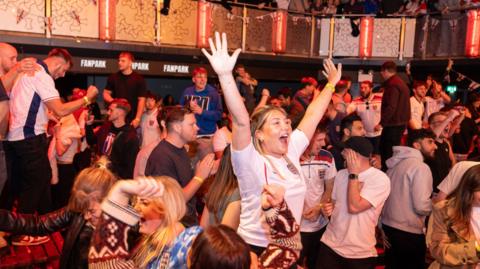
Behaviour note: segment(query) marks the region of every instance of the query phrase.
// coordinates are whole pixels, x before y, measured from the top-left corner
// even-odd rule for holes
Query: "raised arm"
[[[311,139],[313,135],[318,124],[322,118],[330,102],[332,95],[335,90],[335,86],[340,79],[342,71],[342,65],[338,63],[338,68],[336,68],[334,64],[330,59],[326,59],[323,64],[324,68],[323,74],[328,78],[328,82],[324,89],[311,103],[307,108],[306,112],[299,125],[298,128],[303,131],[309,140]]]
[[[237,49],[231,56],[228,53],[228,48],[226,34],[222,32],[222,39],[217,31],[215,33],[215,45],[212,39],[209,39],[211,54],[204,49],[202,51],[209,61],[212,67],[217,74],[223,91],[226,104],[232,116],[232,146],[234,150],[241,150],[248,146],[251,142],[250,125],[249,115],[243,102],[243,99],[239,92],[232,74],[232,71],[241,49]]]

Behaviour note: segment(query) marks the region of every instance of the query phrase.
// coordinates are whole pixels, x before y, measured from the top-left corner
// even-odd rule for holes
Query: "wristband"
[[[333,94],[335,91],[335,86],[333,84],[329,83],[327,83],[324,88],[325,89],[329,89]]]
[[[480,245],[476,240],[475,242],[475,247],[477,252],[480,252]]]
[[[88,97],[86,96],[83,97],[84,103],[84,107],[88,107],[86,106],[90,105],[90,101]]]
[[[193,180],[197,180],[201,185],[204,181],[204,179],[198,176],[194,176],[193,179]]]

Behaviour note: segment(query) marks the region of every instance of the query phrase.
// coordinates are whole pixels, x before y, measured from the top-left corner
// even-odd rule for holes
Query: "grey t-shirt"
[[[184,187],[189,183],[192,178],[194,173],[190,159],[185,148],[178,148],[171,144],[165,140],[162,140],[154,149],[148,159],[145,171],[145,176],[168,176],[173,178],[178,181],[181,186]],[[187,202],[187,212],[181,222],[187,227],[190,227],[194,225],[198,225],[197,213],[195,208],[196,202],[195,196]]]

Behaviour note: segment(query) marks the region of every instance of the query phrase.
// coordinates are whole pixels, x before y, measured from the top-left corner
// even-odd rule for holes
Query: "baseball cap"
[[[356,152],[365,157],[369,158],[373,152],[373,147],[370,142],[369,140],[364,137],[358,136],[354,136],[345,141],[344,145],[344,149],[351,149]]]

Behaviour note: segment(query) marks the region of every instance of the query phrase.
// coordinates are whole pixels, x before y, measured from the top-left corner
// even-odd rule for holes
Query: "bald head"
[[[17,51],[14,47],[9,44],[0,42],[0,75],[3,75],[7,73],[17,62]]]

